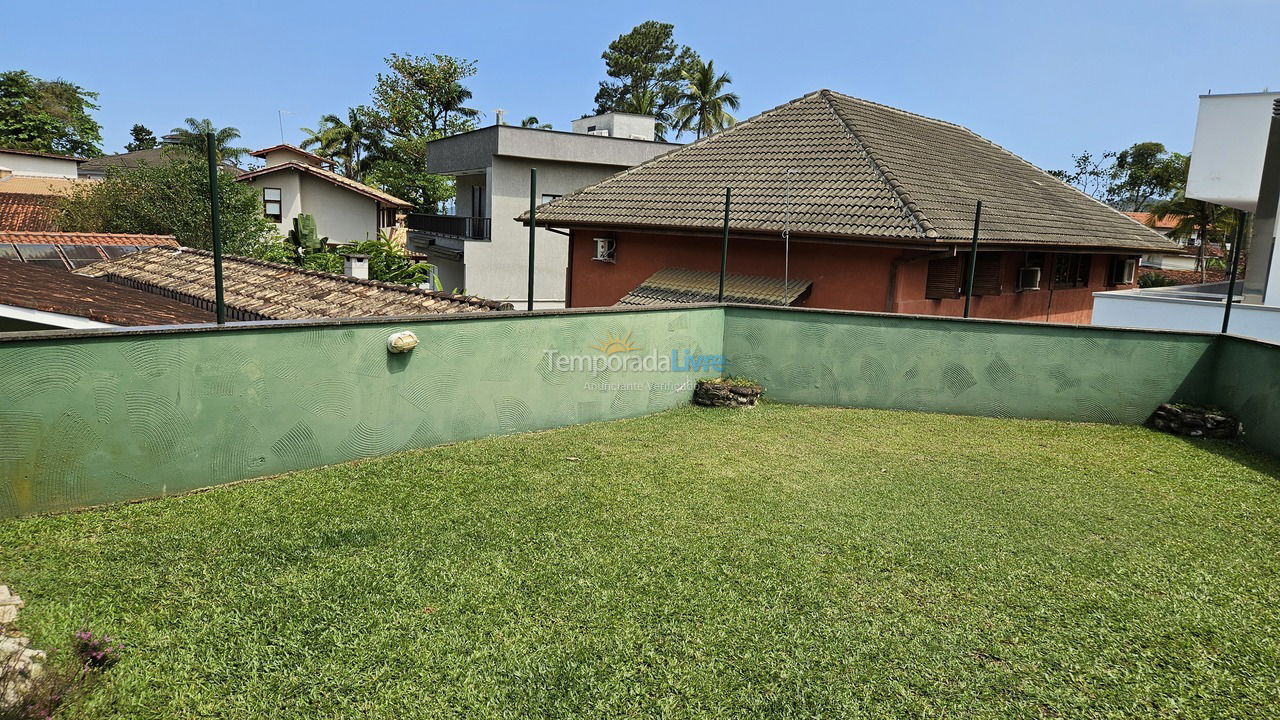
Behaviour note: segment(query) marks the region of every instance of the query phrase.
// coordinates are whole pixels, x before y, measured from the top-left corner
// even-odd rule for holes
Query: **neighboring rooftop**
[[[56,196],[67,195],[91,181],[56,177],[13,175],[0,177],[0,194],[13,193],[32,195]]]
[[[617,305],[630,306],[664,305],[671,304],[717,302],[719,290],[719,273],[677,268],[665,268],[655,273],[618,301]],[[808,280],[792,278],[787,282],[778,277],[726,275],[724,302],[775,305],[790,305],[806,293],[813,284]]]
[[[213,314],[180,301],[125,287],[101,280],[66,272],[60,269],[0,258],[0,305],[85,318],[96,322],[126,326],[166,325],[213,322]]]
[[[146,165],[157,165],[170,162],[173,152],[189,152],[170,145],[162,145],[161,147],[98,157],[89,160],[79,165],[79,171],[82,176],[97,178],[105,177],[109,168],[130,169]],[[232,162],[224,160],[221,164],[223,171],[238,174],[244,171]]]
[[[277,144],[277,145],[247,153],[252,157],[268,160],[268,166],[273,164],[267,156],[274,154],[278,157],[296,156],[307,162],[320,166],[334,166],[334,161],[290,144]]]
[[[975,203],[983,201],[980,242],[1003,245],[1056,245],[1150,251],[1171,249],[1172,242],[963,127],[822,89],[538,208],[538,222],[543,225],[669,229],[717,233],[722,227],[725,187],[733,188],[731,227],[740,233],[781,234],[787,217],[793,234],[833,238],[863,238],[927,244],[968,243],[971,238]]]
[[[94,263],[117,258],[150,247],[178,247],[175,238],[169,235],[120,234],[114,233],[13,232],[0,231],[0,258],[4,258],[69,270],[85,267]]]
[[[284,170],[291,169],[306,173],[336,185],[356,192],[378,201],[386,205],[401,208],[413,208],[413,203],[403,200],[383,191],[326,169],[301,162],[294,162],[290,161],[272,165],[240,174],[237,179],[243,181],[266,175]]]
[[[333,317],[406,316],[432,314],[512,310],[512,304],[360,279],[243,257],[226,256],[223,261],[225,297],[229,318],[237,320],[264,320]],[[81,274],[180,299],[203,308],[213,308],[214,297],[212,254],[204,250],[152,248],[107,262],[102,262],[77,271]]]
[[[55,229],[55,210],[48,195],[25,193],[0,193],[0,231],[51,231]]]
[[[1152,213],[1146,212],[1125,212],[1124,214],[1134,220],[1148,227],[1154,228],[1158,230],[1172,230],[1176,228],[1178,224],[1184,216],[1180,215],[1165,215],[1157,218]]]
[[[0,153],[20,155],[53,159],[74,161],[80,163],[86,162],[88,160],[82,157],[50,152],[26,150],[7,148],[0,148]]]

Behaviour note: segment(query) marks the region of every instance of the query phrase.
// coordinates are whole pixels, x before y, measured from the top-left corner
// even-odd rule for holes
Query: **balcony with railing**
[[[486,217],[474,217],[447,215],[436,215],[415,213],[408,215],[406,224],[409,229],[441,236],[460,238],[471,240],[490,240],[491,219]]]

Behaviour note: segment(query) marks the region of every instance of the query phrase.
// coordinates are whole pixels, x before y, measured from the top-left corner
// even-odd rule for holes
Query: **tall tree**
[[[602,56],[606,65],[606,73],[612,80],[601,81],[595,99],[597,113],[615,111],[630,112],[626,107],[635,107],[635,100],[647,92],[652,93],[651,114],[657,119],[656,138],[662,140],[671,125],[670,111],[679,101],[684,72],[699,57],[690,47],[677,45],[673,39],[674,25],[650,20],[642,23],[612,42]]]
[[[1196,268],[1200,271],[1202,283],[1207,281],[1207,269],[1205,259],[1205,250],[1208,243],[1212,241],[1222,244],[1234,228],[1238,217],[1233,209],[1185,196],[1187,174],[1189,170],[1190,156],[1175,153],[1178,171],[1174,194],[1170,197],[1155,201],[1149,208],[1150,215],[1148,224],[1154,227],[1156,223],[1167,218],[1176,218],[1177,222],[1172,233],[1172,237],[1185,240],[1195,235],[1200,241],[1197,250]]]
[[[473,129],[479,112],[464,105],[473,95],[461,82],[477,73],[474,61],[437,54],[429,58],[425,56],[401,55],[393,53],[385,60],[391,72],[378,74],[373,94],[374,107],[383,121],[384,129],[394,137],[413,138],[454,133]]]
[[[1145,211],[1152,203],[1169,198],[1174,194],[1178,185],[1184,156],[1167,151],[1163,144],[1156,142],[1140,142],[1120,151],[1105,152],[1098,158],[1088,151],[1072,156],[1074,167],[1070,170],[1055,170],[1050,173],[1101,201],[1123,211]]]
[[[63,79],[48,81],[40,79],[25,71],[16,70],[0,73],[0,147],[83,156],[100,156],[101,127],[90,115],[90,111],[99,109],[95,101],[99,95]]]
[[[242,156],[250,152],[249,148],[230,144],[241,137],[237,128],[232,127],[216,128],[208,118],[200,119],[189,117],[184,122],[186,127],[175,128],[171,131],[176,137],[176,144],[200,153],[202,157],[207,153],[206,134],[212,132],[214,135],[215,151],[219,161],[235,162]]]
[[[733,82],[728,73],[716,74],[713,61],[694,60],[683,72],[685,83],[674,112],[677,133],[692,131],[701,138],[729,127],[737,121],[727,110],[738,110],[740,103],[738,95],[725,89]]]
[[[148,128],[140,124],[134,124],[130,131],[132,140],[125,147],[126,152],[132,152],[157,148],[159,144],[153,132]]]
[[[335,162],[342,175],[361,181],[369,168],[371,158],[379,155],[384,139],[370,116],[370,109],[364,106],[354,108],[349,108],[345,120],[334,113],[322,116],[316,130],[301,128],[307,136],[300,146],[304,149],[316,148],[316,153]]]
[[[370,148],[369,168],[363,180],[377,185],[429,212],[437,211],[441,203],[453,197],[453,184],[449,178],[430,174],[426,171],[427,143],[438,138],[475,129],[479,112],[465,105],[472,95],[462,82],[477,73],[474,61],[437,54],[430,57],[392,54],[386,60],[390,72],[378,74],[373,93],[373,106],[368,116],[375,128],[385,135],[385,142]]]

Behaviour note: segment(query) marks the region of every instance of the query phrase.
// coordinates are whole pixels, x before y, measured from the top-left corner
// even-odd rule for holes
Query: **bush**
[[[286,241],[277,241],[261,245],[253,250],[253,257],[263,260],[300,265],[309,269],[342,274],[344,267],[343,254],[359,254],[369,256],[369,279],[395,284],[419,285],[433,282],[433,269],[430,263],[415,261],[404,248],[380,234],[378,238],[341,246],[330,251],[305,254],[299,258],[299,248]]]
[[[1138,284],[1140,288],[1148,288],[1173,286],[1178,284],[1176,280],[1160,273],[1151,272],[1141,273],[1138,279]]]

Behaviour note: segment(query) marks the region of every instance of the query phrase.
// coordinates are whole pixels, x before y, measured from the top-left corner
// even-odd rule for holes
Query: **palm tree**
[[[323,115],[316,129],[300,128],[307,136],[299,147],[306,150],[315,145],[317,154],[334,161],[342,175],[361,181],[368,168],[371,146],[379,142],[378,132],[367,120],[360,108],[349,108],[346,121],[334,114]]]
[[[464,103],[472,99],[472,92],[457,82],[453,82],[440,99],[440,108],[442,115],[440,126],[436,129],[445,133],[450,134],[449,119],[450,113],[454,113],[464,119],[471,119],[479,115],[479,111],[472,108],[465,107]]]
[[[197,119],[189,117],[185,119],[186,128],[175,128],[171,131],[175,138],[176,145],[194,150],[203,156],[207,152],[206,141],[206,133],[213,132],[216,154],[219,162],[226,161],[235,162],[242,156],[250,152],[249,148],[229,145],[241,137],[240,132],[235,127],[216,128],[209,119]]]
[[[678,134],[691,130],[700,138],[733,125],[736,121],[726,109],[738,110],[740,103],[738,94],[724,91],[733,82],[727,72],[716,75],[713,61],[694,60],[682,73],[686,84],[680,95],[674,114],[676,122],[675,128]]]
[[[646,88],[637,91],[626,96],[618,106],[616,111],[655,117],[655,140],[665,140],[665,135],[672,127],[674,121],[670,113],[665,110],[662,95],[653,89]],[[666,106],[673,104],[669,101]]]
[[[1227,237],[1236,224],[1236,214],[1231,208],[1188,197],[1185,193],[1186,178],[1189,170],[1190,155],[1180,155],[1178,159],[1181,164],[1180,181],[1172,197],[1156,201],[1151,206],[1147,224],[1153,228],[1159,221],[1169,217],[1179,218],[1170,236],[1176,239],[1185,239],[1197,235],[1200,240],[1198,247],[1196,265],[1201,275],[1201,283],[1207,282],[1207,269],[1204,254],[1211,233],[1220,238],[1219,242]]]
[[[540,123],[539,119],[535,116],[529,116],[522,120],[520,126],[525,128],[548,129],[554,129],[551,123]]]

